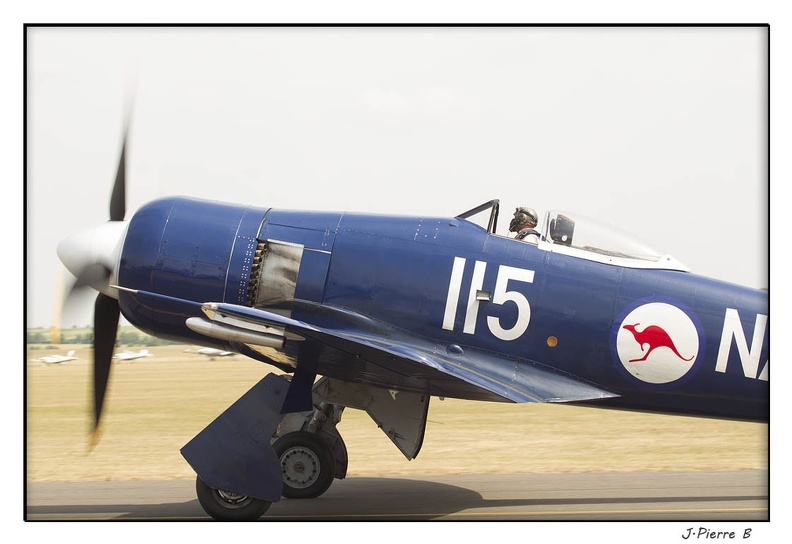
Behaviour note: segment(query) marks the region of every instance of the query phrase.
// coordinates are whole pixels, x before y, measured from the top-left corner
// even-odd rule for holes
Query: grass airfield
[[[416,459],[408,462],[364,412],[348,408],[338,428],[346,443],[349,456],[348,476],[412,476],[450,474],[633,471],[672,471],[769,469],[769,424],[658,415],[549,404],[487,403],[431,398],[423,448]],[[267,373],[278,370],[241,356],[213,359],[184,351],[197,346],[164,346],[147,348],[154,356],[113,364],[99,443],[90,451],[92,349],[86,345],[62,345],[55,349],[30,349],[26,370],[26,469],[28,482],[116,481],[194,479],[195,475],[178,450]],[[74,348],[78,359],[61,364],[47,364],[31,360],[52,353],[63,354]]]

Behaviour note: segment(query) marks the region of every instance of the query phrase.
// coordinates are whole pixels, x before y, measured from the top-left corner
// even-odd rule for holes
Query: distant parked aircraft
[[[64,355],[57,355],[57,354],[45,356],[37,359],[32,360],[37,361],[43,362],[49,364],[60,364],[68,361],[77,359],[74,355],[76,354],[75,350],[70,350]]]
[[[221,350],[214,348],[203,348],[198,350],[194,351],[187,349],[183,351],[186,353],[194,353],[203,355],[207,356],[211,359],[215,359],[217,357],[222,357],[233,356],[237,354],[232,351]]]
[[[114,359],[121,360],[134,360],[140,358],[153,356],[147,349],[143,349],[138,352],[130,351],[126,351],[120,352],[113,356]]]

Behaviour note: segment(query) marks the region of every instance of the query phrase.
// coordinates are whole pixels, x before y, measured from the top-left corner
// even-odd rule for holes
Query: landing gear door
[[[415,459],[420,450],[424,436],[430,397],[423,394],[384,389],[326,378],[322,378],[315,387],[315,391],[326,402],[366,411],[371,418],[405,456],[409,460]]]

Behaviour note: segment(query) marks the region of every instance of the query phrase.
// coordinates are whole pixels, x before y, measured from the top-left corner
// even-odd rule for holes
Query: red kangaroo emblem
[[[629,362],[638,362],[645,361],[653,350],[662,347],[666,347],[670,349],[681,359],[685,361],[691,361],[693,357],[686,359],[679,353],[668,333],[661,327],[653,325],[647,326],[643,331],[639,332],[634,328],[641,323],[637,323],[633,325],[624,325],[623,328],[631,332],[643,351],[645,343],[649,345],[649,349],[642,358],[630,360]]]

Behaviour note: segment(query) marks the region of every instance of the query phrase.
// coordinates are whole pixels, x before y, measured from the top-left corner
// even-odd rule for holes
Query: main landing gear
[[[346,472],[346,449],[334,423],[317,434],[303,430],[293,431],[273,438],[272,447],[278,458],[283,481],[282,496],[289,499],[299,499],[314,498],[323,494],[331,485],[335,477],[344,477]],[[268,510],[272,502],[233,492],[211,487],[198,476],[196,480],[196,490],[199,503],[212,518],[223,521],[249,521],[257,519]],[[287,414],[282,423],[288,430],[289,424],[294,425],[297,414]],[[323,408],[341,412],[338,408],[324,405]]]
[[[325,442],[315,434],[305,431],[293,431],[276,438],[272,446],[279,459],[283,481],[282,497],[293,499],[315,498],[323,494],[330,486],[338,474],[336,458],[330,445]],[[225,521],[249,521],[256,520],[268,510],[272,502],[229,491],[212,488],[198,476],[196,480],[196,490],[199,503],[206,513],[216,520]],[[336,451],[343,451],[344,456],[340,459],[338,464],[343,467],[342,478],[346,470],[346,450],[339,434],[335,432]]]
[[[346,447],[336,427],[345,408],[340,404],[325,402],[323,379],[313,387],[313,410],[281,414],[280,409],[290,383],[288,377],[269,374],[181,449],[182,454],[197,473],[196,490],[200,505],[215,520],[241,521],[257,519],[282,497],[293,499],[315,498],[323,494],[335,478],[345,478],[348,461]]]
[[[198,475],[196,489],[200,505],[214,520],[249,521],[257,519],[282,497],[289,499],[317,498],[326,492],[335,478],[346,478],[348,460],[346,447],[337,429],[345,406],[365,410],[407,459],[414,459],[420,449],[425,429],[429,398],[423,394],[383,389],[322,378],[314,384],[312,391],[313,410],[281,414],[280,410],[290,383],[288,378],[269,374],[181,449],[182,454]]]
[[[302,499],[319,497],[329,488],[335,478],[342,479],[346,476],[348,461],[346,446],[336,427],[340,421],[344,409],[342,405],[325,402],[324,388],[321,379],[313,389],[314,411],[285,414],[279,424],[272,441],[272,446],[279,460],[283,481],[282,496],[289,499]]]

